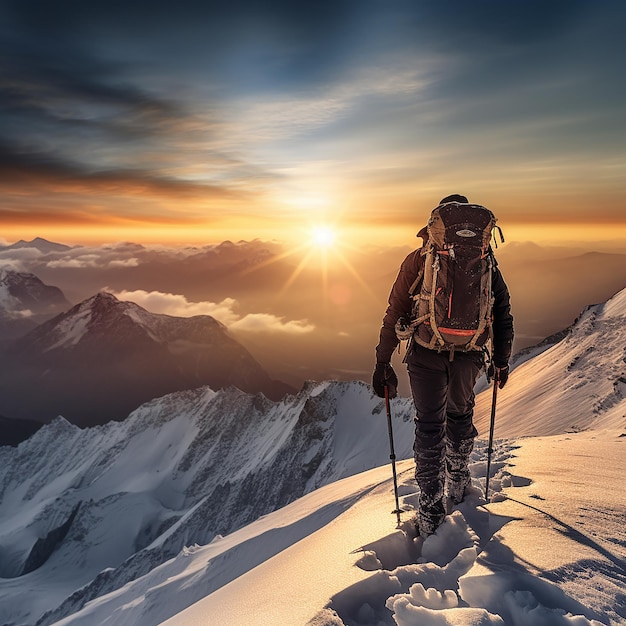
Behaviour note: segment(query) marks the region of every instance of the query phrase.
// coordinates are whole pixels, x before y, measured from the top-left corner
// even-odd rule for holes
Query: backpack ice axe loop
[[[396,467],[395,462],[396,458],[393,439],[392,420],[390,405],[389,390],[388,384],[384,386],[385,402],[387,418],[390,449],[390,456],[394,486],[395,502],[395,509],[391,513],[397,515],[398,527],[401,523],[400,516],[402,510],[400,509],[399,502]]]

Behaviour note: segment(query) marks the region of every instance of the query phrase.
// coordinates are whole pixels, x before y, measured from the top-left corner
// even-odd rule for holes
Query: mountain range
[[[271,378],[245,348],[230,336],[225,326],[207,315],[182,318],[151,313],[131,302],[123,302],[107,292],[100,292],[41,325],[6,346],[0,364],[0,413],[8,417],[46,422],[60,415],[81,427],[122,419],[142,403],[170,392],[208,385],[215,389],[233,385],[250,393],[262,392],[275,400],[294,389]]]
[[[58,417],[16,448],[0,447],[0,623],[49,625],[65,618],[64,623],[95,623],[92,616],[78,619],[84,607],[104,606],[113,623],[156,624],[178,611],[187,595],[179,589],[174,610],[159,591],[190,563],[190,555],[213,540],[216,552],[223,538],[276,509],[265,545],[289,544],[291,536],[302,537],[302,522],[281,530],[278,518],[280,507],[346,477],[389,463],[388,435],[384,404],[364,382],[327,382],[307,384],[299,393],[276,401],[230,388],[215,392],[207,387],[171,394],[142,405],[124,421],[82,430]],[[497,437],[522,437],[538,433],[573,433],[587,426],[596,429],[623,429],[626,404],[623,335],[626,312],[625,289],[604,304],[588,308],[559,342],[541,346],[516,361],[498,408]],[[187,574],[185,586],[207,595],[263,561],[263,545],[257,540],[249,545],[239,544],[216,561],[209,583],[201,583],[212,559]],[[410,399],[398,398],[392,404],[397,459],[412,457],[413,409]],[[488,389],[478,395],[476,420],[482,437],[488,432]],[[377,554],[398,554],[390,540],[382,540]],[[503,467],[515,446],[508,445],[493,469]],[[143,622],[129,622],[126,615],[139,606]],[[364,552],[363,568],[376,569],[376,560]],[[351,507],[349,498],[326,509],[330,520],[337,506]],[[483,532],[489,523],[476,513],[477,528]],[[414,489],[403,483],[401,495],[413,498]],[[474,471],[485,471],[483,457],[475,459]],[[528,484],[509,476],[508,484]],[[323,505],[314,516],[324,518]]]
[[[147,573],[192,543],[207,543],[219,535],[225,535],[323,485],[386,462],[388,458],[384,405],[364,383],[327,382],[307,385],[300,393],[274,403],[261,394],[253,395],[231,388],[216,392],[207,387],[164,396],[137,409],[124,421],[82,430],[59,417],[16,448],[0,447],[0,564],[0,622],[50,624],[81,608],[85,603]],[[405,399],[396,406],[396,419],[402,442],[397,451],[403,458],[410,454],[413,423],[410,402]],[[124,519],[122,528],[111,520]]]
[[[73,247],[67,245],[50,241],[40,237],[37,237],[29,241],[21,240],[9,245],[0,246],[0,251],[9,250],[17,250],[25,248],[30,248],[35,249],[44,254],[55,252],[65,252],[71,249]]]

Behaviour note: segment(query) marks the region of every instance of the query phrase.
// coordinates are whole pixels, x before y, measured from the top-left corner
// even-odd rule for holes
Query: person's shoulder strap
[[[420,289],[424,274],[424,261],[423,259],[425,251],[424,247],[418,249],[413,253],[414,257],[413,257],[415,265],[416,277],[409,289],[409,296],[413,297],[412,296]]]

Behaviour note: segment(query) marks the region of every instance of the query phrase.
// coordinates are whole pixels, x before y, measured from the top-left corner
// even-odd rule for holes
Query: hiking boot
[[[425,505],[420,502],[420,504],[416,520],[416,525],[418,533],[424,539],[433,534],[443,521],[445,517],[445,510],[442,498],[434,503]]]
[[[447,476],[446,487],[446,493],[454,505],[460,504],[465,498],[467,488],[471,485],[471,479],[468,471],[466,476],[461,476],[459,480],[452,479],[449,475]]]
[[[461,441],[454,445],[448,440],[446,444],[446,494],[455,505],[463,501],[467,487],[471,485],[471,477],[469,467],[469,462],[474,440],[473,437]]]

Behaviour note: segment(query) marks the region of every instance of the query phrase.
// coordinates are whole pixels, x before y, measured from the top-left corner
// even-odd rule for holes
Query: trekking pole
[[[491,412],[490,429],[487,453],[487,466],[486,473],[485,496],[486,502],[489,503],[489,497],[488,492],[490,476],[491,455],[493,451],[493,443],[495,423],[496,405],[499,380],[497,370],[494,369],[493,390]]]
[[[386,411],[387,415],[388,428],[390,447],[390,458],[392,466],[392,470],[394,486],[395,502],[395,509],[391,513],[397,515],[398,527],[400,524],[400,513],[402,512],[399,505],[397,478],[395,460],[396,458],[394,449],[391,410],[390,407],[389,388],[386,384],[384,387]]]

